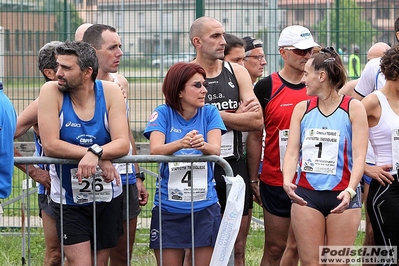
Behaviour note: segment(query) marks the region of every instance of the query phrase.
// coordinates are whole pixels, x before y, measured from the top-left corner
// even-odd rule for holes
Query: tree
[[[335,0],[332,9],[326,11],[330,13],[330,39],[332,43],[335,43],[336,48],[347,47],[350,54],[351,50],[351,47],[356,44],[360,46],[362,51],[365,53],[375,40],[375,38],[378,34],[377,29],[373,28],[372,24],[368,21],[362,18],[362,8],[358,6],[354,0]],[[327,17],[326,15],[322,21],[313,27],[318,34],[318,42],[327,46],[332,45],[327,43]]]

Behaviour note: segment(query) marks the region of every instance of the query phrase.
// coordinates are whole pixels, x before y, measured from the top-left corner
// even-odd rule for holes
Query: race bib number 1
[[[305,135],[302,146],[302,159],[301,170],[305,172],[310,172],[326,174],[336,174],[336,170],[338,158],[339,138],[340,133],[339,130],[313,129],[305,129]]]

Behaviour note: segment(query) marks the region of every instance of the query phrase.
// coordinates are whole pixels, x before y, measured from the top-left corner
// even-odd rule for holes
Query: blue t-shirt
[[[11,191],[11,182],[13,174],[14,164],[14,135],[16,130],[16,126],[17,118],[15,110],[11,102],[8,98],[4,93],[2,89],[0,89],[0,198],[6,198],[10,195]]]
[[[196,212],[204,209],[218,202],[213,171],[214,163],[204,163],[194,164],[193,172],[191,176],[191,163],[162,163],[160,172],[161,176],[161,195],[162,199],[161,206],[163,210],[176,213],[191,213],[191,202],[187,198],[187,193],[191,191],[191,179],[194,183],[193,187],[195,196],[200,195],[205,196],[194,199],[194,211]],[[192,130],[197,130],[204,138],[207,142],[207,133],[214,129],[219,129],[224,133],[226,128],[218,111],[215,106],[207,104],[203,108],[198,108],[198,112],[194,117],[187,121],[176,111],[164,103],[156,108],[151,117],[144,132],[144,136],[149,140],[151,132],[158,131],[165,135],[165,142],[169,143],[183,138],[186,134]],[[191,149],[181,149],[173,155],[202,155],[201,150]],[[159,207],[159,178],[157,181],[157,187],[154,199],[154,204]],[[174,177],[174,183],[171,182],[171,172]]]

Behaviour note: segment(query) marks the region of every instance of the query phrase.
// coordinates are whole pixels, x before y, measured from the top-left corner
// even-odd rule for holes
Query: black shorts
[[[260,195],[262,202],[264,208],[270,213],[276,216],[287,218],[290,218],[291,206],[291,201],[282,186],[274,186],[268,185],[262,181],[260,181],[259,184]]]
[[[180,249],[192,247],[191,218],[191,213],[185,214],[162,211],[162,248],[176,248]],[[194,213],[194,231],[195,247],[205,247],[209,246],[214,247],[221,221],[220,204],[216,203],[202,210]],[[155,206],[152,211],[150,239],[150,248],[155,249],[160,249],[159,211],[159,207]]]
[[[384,186],[374,179],[371,180],[369,194],[367,200],[367,209],[374,233],[375,245],[390,246],[388,247],[399,246],[399,228],[398,224],[399,210],[399,185],[397,175],[393,175],[394,179],[391,184],[387,184]]]
[[[87,241],[91,241],[91,248],[94,249],[94,234],[96,233],[97,246],[97,250],[107,249],[117,246],[119,238],[123,234],[122,221],[122,197],[118,196],[109,202],[104,202],[96,203],[96,232],[93,229],[93,204],[83,206],[67,205],[63,205],[63,237],[64,245],[71,245],[81,243]],[[61,227],[60,214],[60,204],[51,201],[51,206],[54,210],[56,214],[56,224],[58,237],[60,238]]]
[[[45,213],[53,218],[57,217],[53,209],[50,204],[51,200],[50,195],[42,194],[38,194],[39,215],[40,218],[42,218],[42,211],[46,212]]]
[[[246,187],[245,194],[245,201],[244,205],[243,216],[248,215],[248,210],[253,208],[253,198],[252,191],[250,187],[248,170],[246,162],[244,157],[240,157],[242,158],[238,160],[232,159],[227,161],[230,165],[233,171],[234,175],[240,175],[243,179],[245,183]],[[216,183],[216,189],[220,205],[223,214],[226,206],[226,184],[224,178],[225,172],[222,167],[216,164],[214,170],[214,176]]]
[[[130,184],[129,187],[129,219],[132,219],[138,216],[141,211],[139,204],[138,196],[138,192],[136,184]],[[123,221],[127,221],[127,206],[126,202],[127,202],[126,196],[126,192],[127,188],[126,185],[123,185],[122,199],[123,203],[122,216]]]
[[[307,206],[315,209],[322,213],[326,218],[330,214],[332,209],[333,209],[341,203],[341,200],[338,200],[337,197],[342,191],[333,191],[327,190],[323,191],[311,190],[301,187],[297,187],[295,191],[296,194],[301,197],[307,202]],[[356,192],[356,196],[351,200],[349,204],[348,209],[358,208],[362,208],[361,199],[361,188],[357,186]]]

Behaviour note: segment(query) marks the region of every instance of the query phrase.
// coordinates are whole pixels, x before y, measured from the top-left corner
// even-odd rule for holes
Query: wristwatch
[[[139,172],[135,174],[136,180],[137,178],[140,179],[144,182],[145,178],[145,176],[144,172]]]
[[[102,147],[97,144],[94,144],[88,148],[88,152],[89,151],[93,153],[98,156],[98,160],[99,158],[100,160],[103,153],[103,151]]]

